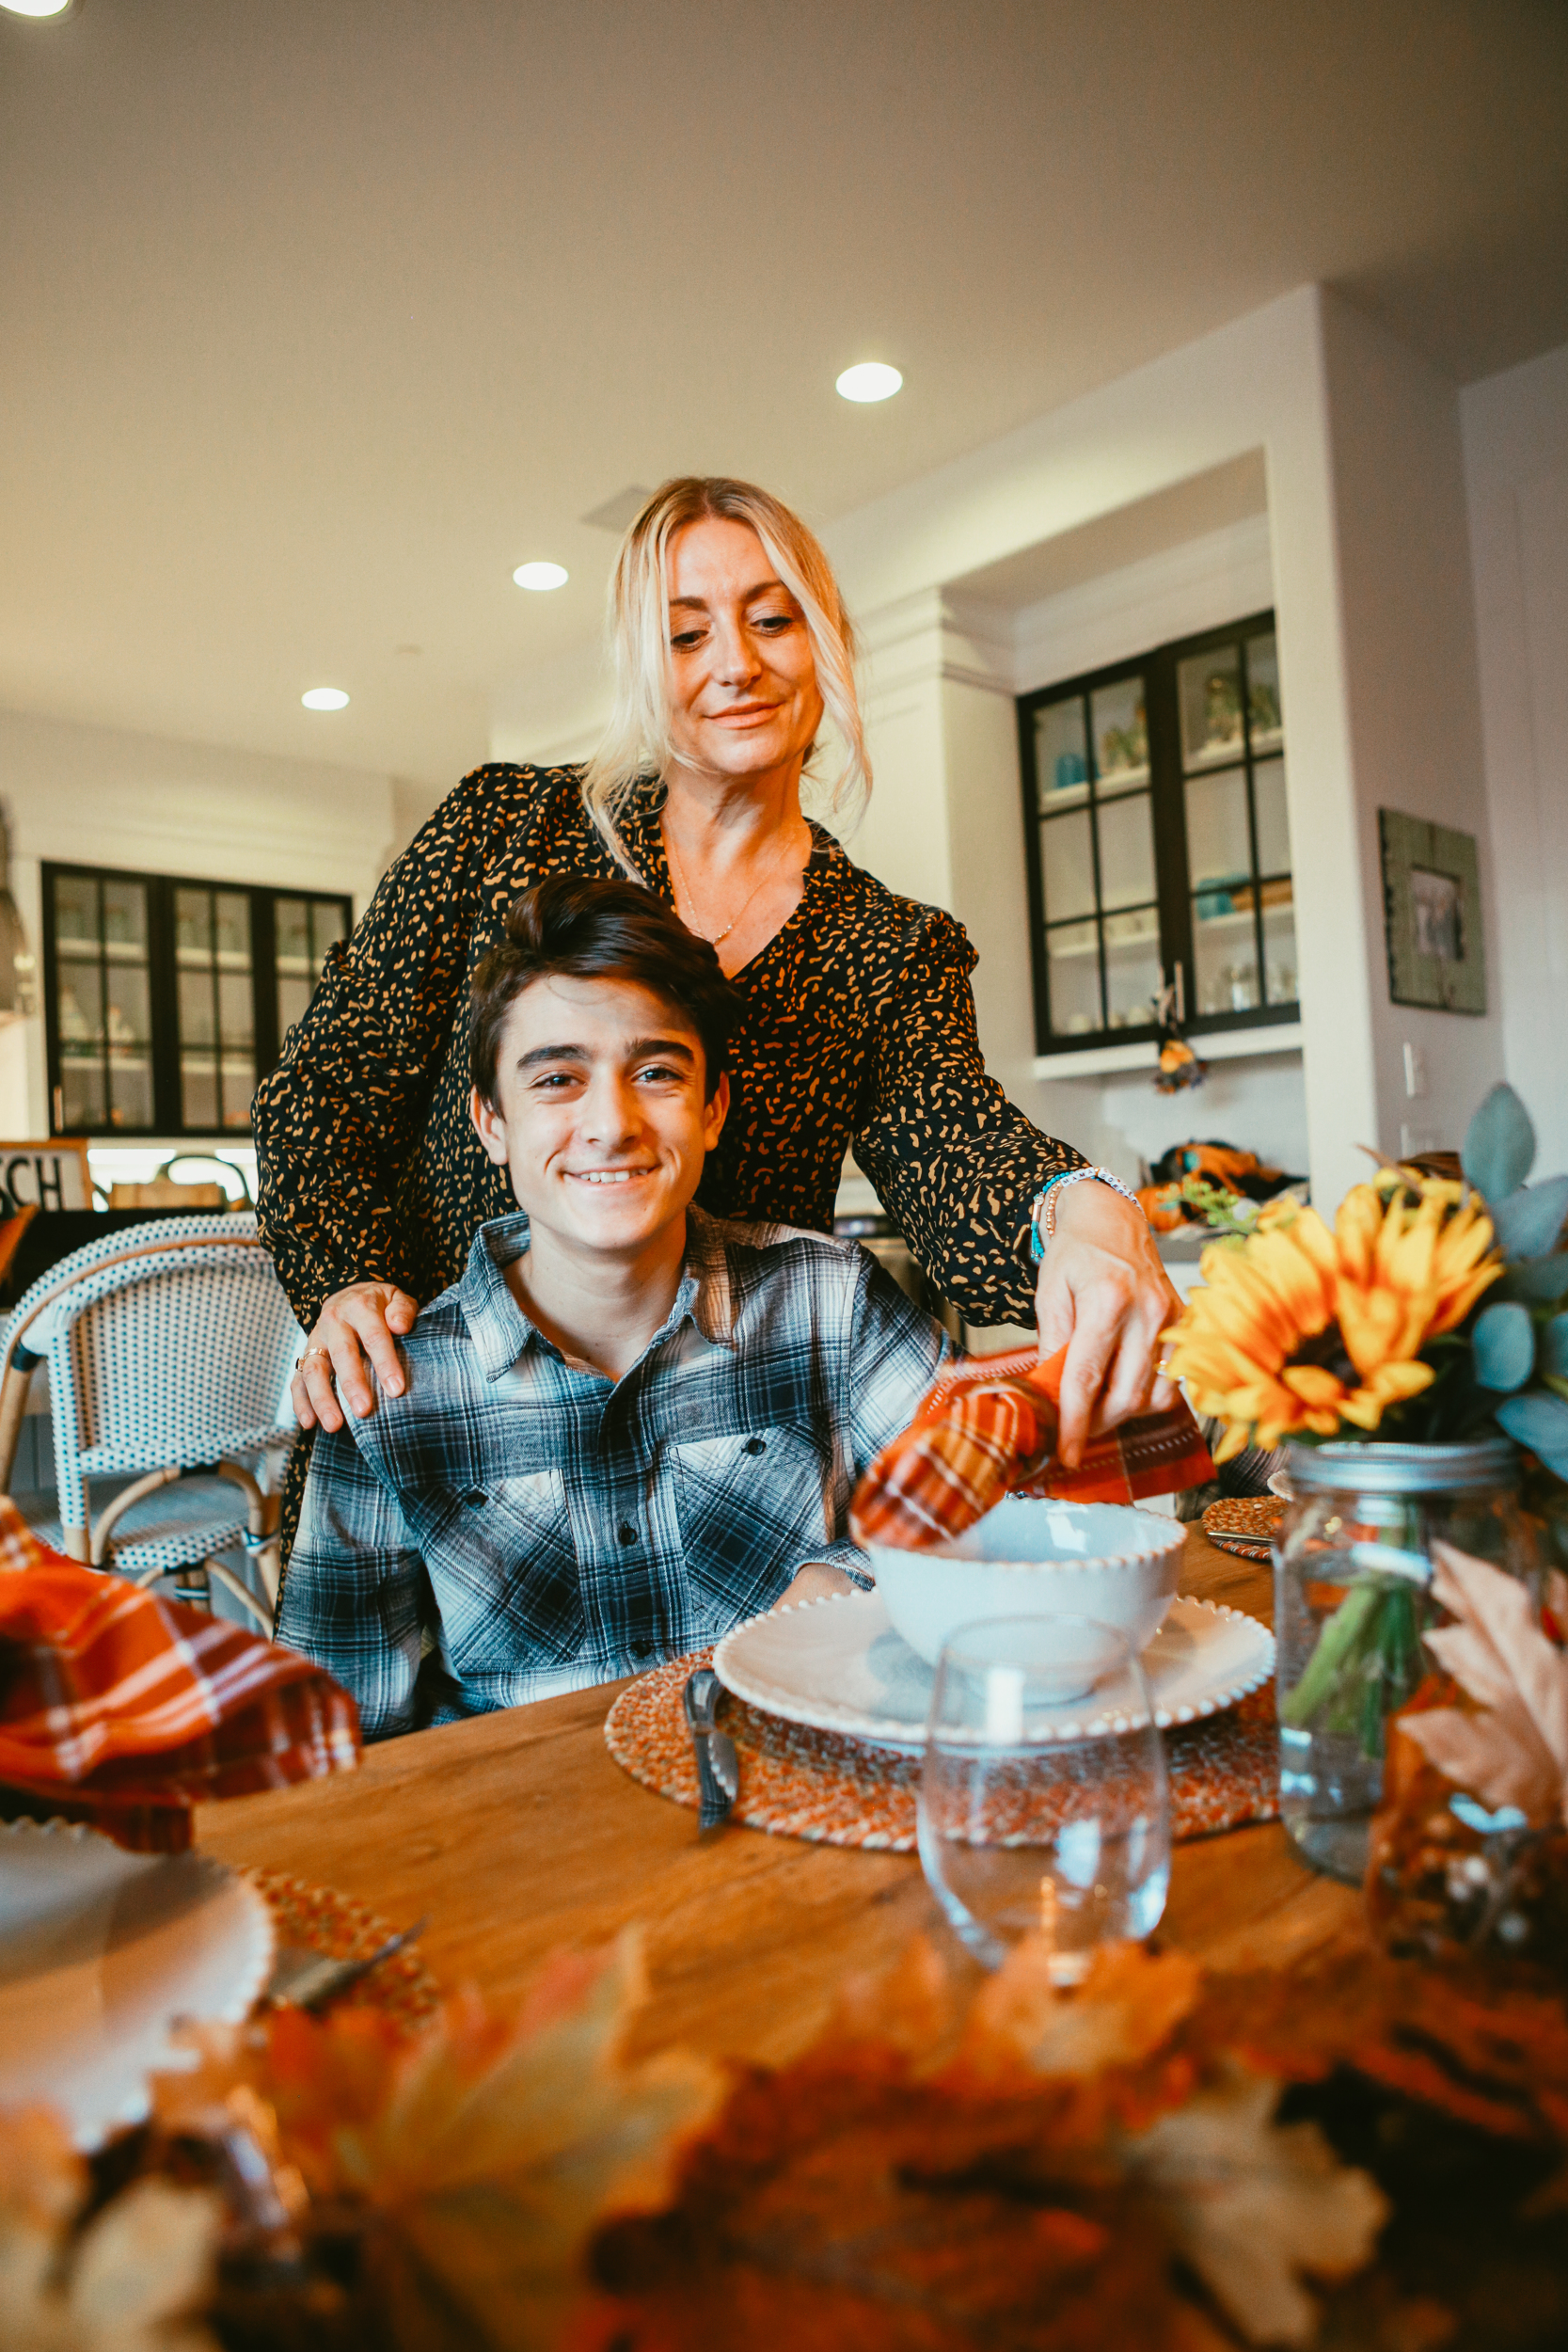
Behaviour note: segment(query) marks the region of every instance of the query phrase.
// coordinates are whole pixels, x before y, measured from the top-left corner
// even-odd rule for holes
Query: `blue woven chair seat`
[[[241,1544],[247,1529],[245,1500],[239,1489],[220,1478],[195,1476],[156,1490],[130,1507],[117,1522],[111,1534],[110,1554],[103,1566],[131,1578],[173,1573]],[[15,1498],[31,1530],[45,1543],[61,1549],[62,1527],[51,1496]]]

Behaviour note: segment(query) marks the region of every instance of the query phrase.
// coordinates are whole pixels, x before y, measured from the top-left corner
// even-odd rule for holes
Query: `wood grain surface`
[[[283,1869],[358,1898],[398,1926],[428,1914],[421,1950],[443,1984],[471,1981],[500,2002],[514,1998],[552,1947],[596,1945],[634,1921],[644,1927],[652,1994],[637,2040],[646,2049],[679,2041],[704,2050],[776,2062],[800,2049],[820,2026],[843,1977],[889,1963],[916,1930],[929,1931],[957,1968],[968,1968],[911,1857],[819,1846],[732,1827],[700,1837],[693,1814],[634,1784],[610,1758],[601,1729],[618,1683],[379,1744],[353,1775],[201,1808],[198,1842],[217,1858]],[[1359,1935],[1359,1897],[1301,1866],[1279,1826],[1263,1824],[1178,1846],[1162,1938],[1226,1969],[1270,1964]],[[1214,1549],[1194,1528],[1188,1534],[1181,1589],[1272,1619],[1271,1571]]]

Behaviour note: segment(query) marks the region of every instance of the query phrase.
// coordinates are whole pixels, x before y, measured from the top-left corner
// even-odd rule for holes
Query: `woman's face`
[[[669,559],[672,683],[671,734],[677,757],[693,770],[742,779],[800,762],[816,737],[824,714],[812,642],[801,610],[777,577],[754,531],[731,519],[708,518],[687,526],[673,539]]]

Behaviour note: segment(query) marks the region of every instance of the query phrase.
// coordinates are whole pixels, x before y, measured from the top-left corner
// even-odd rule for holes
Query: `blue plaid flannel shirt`
[[[781,1226],[724,1224],[691,1209],[683,1277],[669,1320],[618,1383],[565,1357],[532,1326],[507,1286],[502,1268],[528,1248],[528,1216],[519,1212],[482,1227],[461,1280],[425,1308],[404,1346],[408,1386],[401,1398],[381,1394],[372,1417],[317,1436],[277,1638],[320,1662],[355,1694],[368,1739],[618,1677],[702,1646],[776,1600],[804,1561],[827,1561],[863,1574],[863,1559],[847,1536],[847,1507],[861,1470],[910,1420],[950,1348],[944,1334],[858,1245]]]

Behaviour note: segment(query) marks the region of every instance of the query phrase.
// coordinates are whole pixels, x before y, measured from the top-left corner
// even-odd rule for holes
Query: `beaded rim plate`
[[[727,1691],[762,1711],[816,1728],[907,1750],[922,1749],[933,1672],[894,1629],[879,1595],[858,1593],[816,1598],[752,1619],[726,1635],[714,1649],[714,1667]],[[1178,1597],[1142,1659],[1161,1729],[1197,1720],[1229,1707],[1266,1681],[1275,1670],[1275,1639],[1259,1622],[1221,1604]],[[1074,1722],[1064,1708],[1059,1737],[1093,1736],[1117,1727],[1108,1719]]]
[[[45,2102],[61,2111],[77,2148],[90,2153],[117,2129],[141,2122],[149,2110],[149,2074],[194,2067],[198,2052],[172,2038],[177,2019],[237,2024],[245,2019],[270,1976],[275,1944],[272,1915],[261,1893],[241,1874],[198,1851],[152,1855],[124,1851],[87,1825],[23,1820],[0,1834],[0,2106]]]

